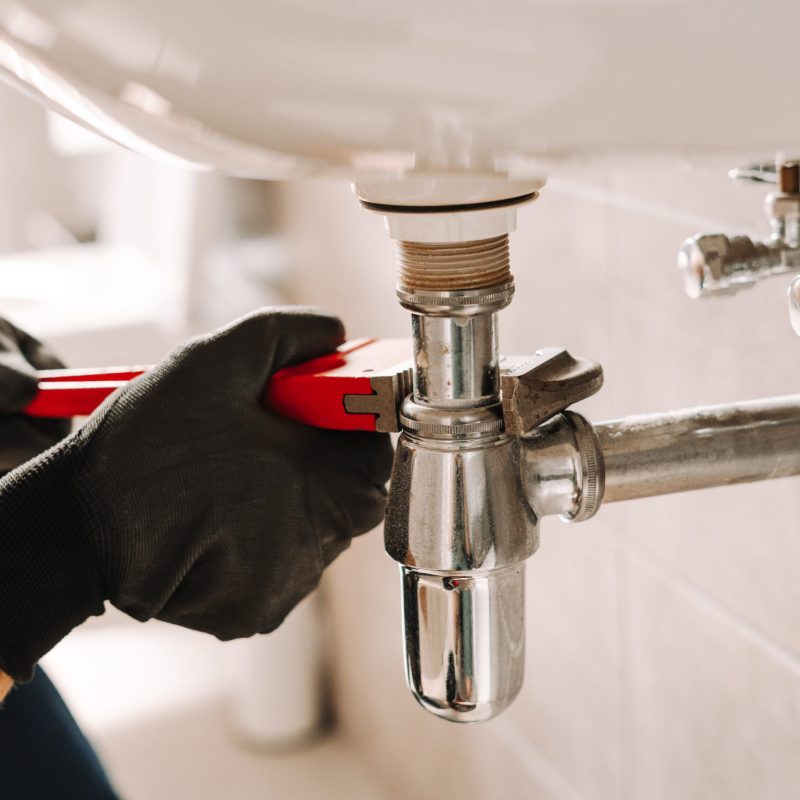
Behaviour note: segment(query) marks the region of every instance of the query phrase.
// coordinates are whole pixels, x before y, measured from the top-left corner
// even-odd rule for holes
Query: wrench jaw
[[[413,391],[413,370],[410,363],[405,367],[386,371],[385,373],[374,375],[369,379],[373,394],[349,394],[344,396],[343,400],[345,411],[349,414],[369,414],[375,417],[375,432],[395,433],[400,431],[399,410],[403,400]]]
[[[348,341],[335,352],[312,361],[286,368],[272,378],[268,386],[267,407],[283,416],[314,426],[336,430],[392,432],[398,430],[397,408],[404,394],[410,392],[412,368],[410,342],[406,339],[367,339]]]

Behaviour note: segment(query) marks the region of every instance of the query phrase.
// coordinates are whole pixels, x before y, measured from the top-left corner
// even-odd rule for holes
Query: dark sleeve
[[[118,797],[90,744],[81,731],[58,692],[40,668],[34,680],[11,691],[0,712],[0,782],[3,798],[57,798],[70,797],[97,800],[114,800]]]
[[[96,547],[82,523],[83,512],[76,499],[75,487],[79,477],[74,453],[61,444],[13,471],[0,480],[0,668],[17,682],[30,680],[36,662],[73,628],[90,616],[103,614],[103,593],[98,576]]]

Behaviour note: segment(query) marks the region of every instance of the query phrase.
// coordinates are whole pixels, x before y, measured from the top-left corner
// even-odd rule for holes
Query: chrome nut
[[[757,266],[766,248],[762,243],[755,242],[748,237],[728,237],[722,234],[707,234],[694,237],[685,241],[679,252],[677,266],[683,274],[686,294],[693,299],[710,294],[731,293],[754,284],[755,280],[746,276],[750,265]],[[735,281],[729,280],[738,272]]]
[[[772,193],[766,197],[766,212],[769,218],[779,220],[784,220],[788,218],[795,218],[800,217],[800,194],[792,194]]]

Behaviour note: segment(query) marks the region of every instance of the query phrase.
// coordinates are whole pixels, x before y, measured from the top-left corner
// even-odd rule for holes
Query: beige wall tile
[[[622,796],[625,765],[621,748],[621,688],[617,556],[609,538],[598,534],[598,524],[567,525],[548,518],[543,526],[542,543],[538,553],[530,560],[527,569],[526,682],[515,704],[505,713],[586,798],[614,800]]]
[[[644,217],[670,219],[686,228],[685,238],[699,232],[732,231],[764,234],[768,229],[764,208],[764,197],[768,190],[766,186],[730,180],[728,170],[741,164],[735,159],[727,162],[722,160],[704,165],[692,164],[678,165],[652,164],[616,168],[608,172],[606,185],[609,193],[607,203],[634,211]]]
[[[709,798],[779,800],[798,796],[800,789],[800,760],[797,756],[800,739],[800,670],[761,638],[734,621],[693,590],[676,583],[672,577],[637,560],[632,566],[631,601],[633,741],[633,759],[636,769],[635,797],[650,800],[705,800]]]
[[[283,183],[281,194],[283,228],[290,243],[292,263],[292,278],[287,290],[294,302],[320,305],[340,315],[346,324],[349,336],[353,338],[364,336],[389,337],[410,336],[410,324],[407,313],[399,305],[395,296],[396,272],[393,243],[386,234],[382,218],[361,208],[345,180],[319,180]]]
[[[797,478],[789,479],[688,493],[681,497],[666,497],[635,501],[613,509],[617,530],[623,533],[628,549],[646,551],[690,580],[718,602],[762,631],[800,658],[800,627],[797,620],[800,603],[800,582],[796,579],[800,568],[800,544],[797,533],[798,502]],[[599,513],[613,512],[610,506]]]

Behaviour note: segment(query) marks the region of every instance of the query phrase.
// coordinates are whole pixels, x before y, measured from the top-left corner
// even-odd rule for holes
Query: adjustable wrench
[[[330,354],[279,370],[271,378],[264,393],[264,405],[276,414],[313,426],[330,429],[393,432],[399,431],[398,407],[403,398],[412,391],[411,343],[407,340],[380,340],[367,338],[346,342]],[[147,372],[148,366],[46,370],[37,372],[39,382],[38,393],[23,411],[28,416],[66,418],[91,414],[107,397],[133,379]]]

